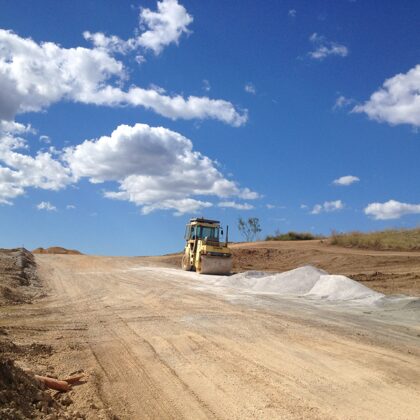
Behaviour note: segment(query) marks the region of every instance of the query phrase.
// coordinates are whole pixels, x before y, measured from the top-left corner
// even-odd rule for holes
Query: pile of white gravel
[[[382,298],[384,294],[375,291],[354,280],[342,275],[321,275],[319,279],[307,294],[308,295],[329,300],[368,300],[372,302]]]
[[[292,296],[304,296],[309,298],[326,300],[331,301],[352,301],[373,304],[385,296],[347,277],[340,275],[330,275],[326,272],[309,265],[295,269],[281,273],[271,273],[252,271],[241,273],[227,277],[218,277],[212,276],[208,281],[214,285],[232,288],[237,288],[260,293],[273,293]]]

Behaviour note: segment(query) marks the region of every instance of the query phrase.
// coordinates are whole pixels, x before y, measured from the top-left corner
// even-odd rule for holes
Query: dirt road
[[[76,366],[92,373],[90,386],[94,386],[105,407],[109,407],[107,417],[152,419],[187,418],[192,419],[209,418],[233,419],[314,418],[415,419],[420,411],[420,319],[386,313],[315,306],[306,302],[273,296],[241,295],[229,290],[217,290],[198,283],[194,273],[186,273],[168,268],[150,268],[141,258],[123,258],[47,255],[38,255],[36,260],[50,296],[32,305],[25,305],[3,313],[4,326],[21,331],[20,341],[27,337],[48,343],[60,343],[60,353],[51,363]],[[92,418],[100,417],[90,407],[81,387],[74,391],[74,399],[80,398],[79,407]]]

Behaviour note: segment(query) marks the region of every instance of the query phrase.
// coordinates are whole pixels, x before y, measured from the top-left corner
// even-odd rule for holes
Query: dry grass
[[[277,231],[274,235],[268,235],[265,240],[268,241],[295,241],[306,240],[323,239],[323,237],[319,235],[315,235],[309,232],[298,232],[290,231],[286,233],[281,233]]]
[[[396,229],[365,233],[356,231],[342,234],[333,233],[330,239],[330,243],[334,245],[338,245],[346,247],[350,247],[379,250],[392,250],[409,251],[420,250],[420,228],[414,229]]]

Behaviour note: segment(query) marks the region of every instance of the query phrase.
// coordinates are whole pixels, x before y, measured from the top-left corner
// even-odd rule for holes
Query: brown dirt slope
[[[37,254],[64,254],[79,255],[83,255],[80,251],[76,250],[67,249],[62,247],[55,246],[53,247],[45,248],[39,247],[32,251],[32,253]]]
[[[352,278],[375,290],[387,294],[405,294],[415,296],[420,296],[420,252],[380,251],[375,251],[347,248],[330,245],[321,239],[311,241],[264,241],[249,243],[239,243],[230,245],[233,251],[233,272],[241,272],[250,270],[273,271],[287,271],[303,265],[310,264],[323,269],[332,274],[342,274]],[[180,267],[180,254],[172,254],[160,257],[147,257],[152,262],[170,267]]]
[[[24,248],[17,248],[15,249],[0,249],[0,306],[6,304],[21,303],[28,302],[34,297],[39,295],[39,283],[36,274],[36,266],[33,255]]]

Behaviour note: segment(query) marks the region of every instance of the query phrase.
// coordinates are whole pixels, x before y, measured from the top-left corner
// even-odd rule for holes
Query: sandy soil
[[[11,304],[17,304],[25,302],[29,302],[35,297],[39,296],[42,292],[36,274],[36,270],[34,258],[30,252],[23,248],[17,248],[15,249],[0,249],[0,305]]]
[[[0,308],[0,314],[5,331],[19,344],[34,341],[52,346],[53,352],[46,363],[58,375],[82,369],[88,374],[87,383],[71,391],[72,405],[76,411],[90,418],[190,418],[259,418],[318,418],[417,419],[420,408],[420,321],[417,307],[412,311],[400,312],[321,306],[297,299],[287,299],[272,295],[251,295],[207,286],[193,274],[167,268],[153,268],[150,259],[51,255],[37,255],[36,260],[49,296],[33,304]]]
[[[234,244],[230,245],[234,253],[233,270],[239,272],[250,270],[273,271],[283,271],[290,270],[303,265],[310,264],[334,274],[342,274],[360,282],[377,291],[387,294],[405,294],[415,296],[420,296],[420,252],[376,251],[355,249],[329,245],[324,241],[316,240],[312,241],[266,241]],[[173,267],[180,267],[180,253],[161,257],[151,257],[148,261]]]

